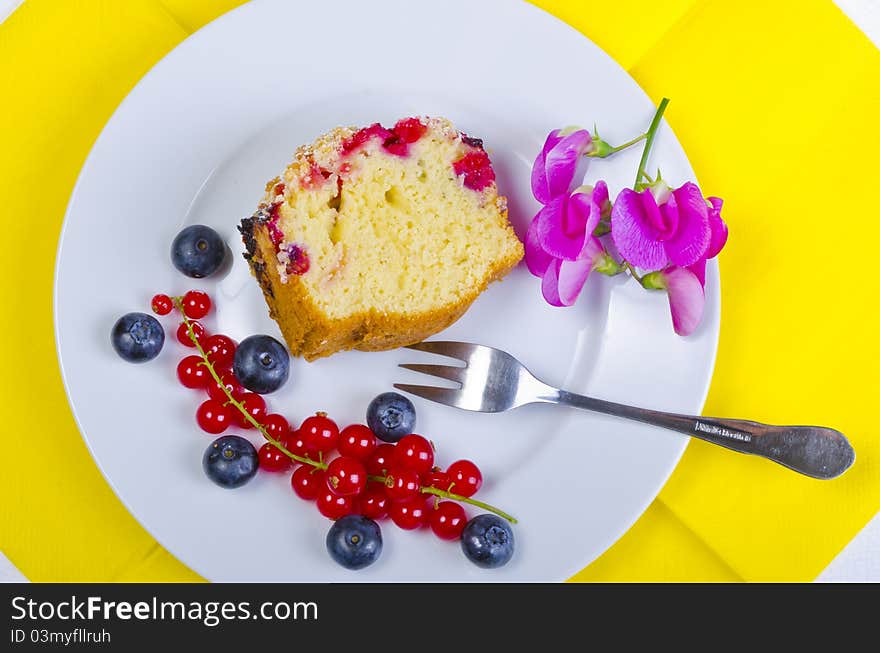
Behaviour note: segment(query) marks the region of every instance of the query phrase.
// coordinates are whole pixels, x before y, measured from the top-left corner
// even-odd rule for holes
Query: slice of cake
[[[492,280],[500,279],[522,259],[523,248],[507,220],[506,198],[498,194],[494,171],[481,141],[458,132],[448,120],[437,118],[406,118],[388,130],[377,123],[362,129],[338,128],[318,138],[312,145],[301,147],[282,176],[269,182],[256,214],[241,221],[240,231],[247,250],[245,256],[263,291],[271,316],[279,325],[292,354],[311,360],[347,349],[383,350],[416,343],[454,323]]]

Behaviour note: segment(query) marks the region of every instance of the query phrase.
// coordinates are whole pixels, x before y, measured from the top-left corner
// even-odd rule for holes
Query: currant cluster
[[[244,430],[256,429],[267,441],[256,451],[243,437],[227,436],[217,439],[205,453],[205,472],[219,485],[233,489],[249,481],[258,470],[270,473],[290,473],[292,491],[301,499],[314,502],[320,514],[337,522],[333,532],[333,547],[328,534],[328,549],[338,562],[353,569],[337,553],[343,549],[361,557],[373,528],[355,516],[375,521],[388,519],[401,529],[411,530],[428,527],[443,540],[461,540],[467,556],[482,566],[498,566],[505,563],[512,552],[512,533],[507,522],[489,514],[500,542],[489,542],[488,525],[467,540],[461,536],[470,522],[462,503],[476,506],[514,522],[511,516],[473,498],[482,485],[482,473],[470,460],[457,460],[443,469],[435,464],[435,445],[416,433],[400,434],[400,427],[413,428],[416,420],[413,404],[396,393],[383,393],[369,405],[366,424],[351,424],[341,429],[325,412],[306,417],[296,429],[282,414],[271,413],[263,396],[246,388],[238,378],[255,370],[242,359],[258,361],[264,366],[255,371],[276,376],[279,359],[275,346],[249,346],[248,341],[269,336],[252,336],[239,344],[224,334],[210,334],[200,320],[211,311],[211,300],[205,292],[191,290],[181,297],[153,296],[152,309],[159,315],[167,315],[176,308],[183,318],[175,334],[179,343],[198,352],[184,357],[176,368],[181,385],[207,394],[196,410],[196,422],[203,431],[218,436],[231,427]],[[494,551],[488,565],[470,553]],[[369,549],[378,555],[382,537]],[[342,545],[352,536],[360,545]],[[471,530],[485,520],[471,520]],[[284,359],[284,380],[288,376]]]

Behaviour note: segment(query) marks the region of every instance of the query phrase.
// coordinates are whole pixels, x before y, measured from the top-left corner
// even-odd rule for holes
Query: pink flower
[[[648,271],[662,270],[671,264],[680,267],[687,267],[706,257],[712,242],[713,234],[709,208],[696,184],[688,182],[677,189],[670,191],[663,181],[640,192],[624,188],[618,196],[612,209],[611,226],[613,239],[621,255],[633,265]],[[726,238],[726,226],[721,237],[720,199],[716,209],[713,203],[720,244],[718,251]]]
[[[547,204],[557,197],[569,194],[579,178],[583,179],[582,166],[586,160],[583,155],[589,151],[592,145],[592,136],[587,130],[579,129],[573,131],[556,129],[549,134],[541,151],[537,157],[532,169],[531,184],[533,193],[536,199],[543,204]]]
[[[551,199],[534,218],[527,233],[525,243],[525,258],[528,269],[534,275],[542,278],[542,293],[549,304],[556,306],[568,306],[574,303],[582,289],[591,271],[607,257],[605,249],[593,233],[602,219],[603,211],[607,214],[609,206],[607,185],[600,181],[594,188],[584,187],[571,194],[565,194]]]

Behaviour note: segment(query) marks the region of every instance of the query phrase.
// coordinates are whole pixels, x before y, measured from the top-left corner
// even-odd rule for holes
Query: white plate
[[[585,37],[529,4],[505,1],[426,3],[395,2],[301,3],[266,0],[244,5],[190,37],[146,75],[108,122],[85,164],[69,206],[58,254],[55,301],[57,342],[65,384],[80,429],[103,474],[132,514],[172,553],[203,576],[215,581],[553,581],[565,579],[592,561],[628,529],[659,491],[688,443],[685,437],[614,419],[548,406],[532,406],[499,416],[467,413],[417,400],[419,431],[435,441],[441,465],[463,457],[478,461],[486,480],[479,497],[516,515],[517,553],[509,566],[490,572],[469,564],[456,545],[386,525],[384,554],[374,566],[354,574],[335,565],[323,550],[328,521],[291,493],[287,477],[263,473],[239,491],[220,490],[202,475],[201,454],[212,439],[197,428],[193,416],[201,396],[176,384],[175,364],[187,351],[174,340],[174,320],[164,319],[170,336],[160,357],[146,365],[129,365],[114,355],[107,336],[116,317],[131,310],[146,310],[154,292],[180,293],[194,286],[211,292],[218,309],[207,325],[239,339],[253,333],[279,333],[240,258],[223,281],[194,282],[176,273],[169,261],[169,244],[182,225],[199,222],[214,226],[240,251],[234,226],[254,209],[265,182],[281,170],[297,145],[338,124],[366,124],[416,114],[446,115],[465,131],[483,137],[496,165],[501,190],[510,197],[511,218],[520,234],[537,208],[528,186],[529,168],[549,129],[574,123],[599,126],[605,139],[618,144],[644,129],[654,112],[651,102],[628,75]],[[513,352],[548,382],[613,400],[690,413],[700,412],[710,380],[719,326],[719,278],[715,262],[709,264],[706,320],[692,338],[674,336],[665,297],[616,279],[593,278],[575,308],[554,309],[542,302],[538,282],[522,266],[488,291],[441,337],[482,342]],[[417,375],[396,368],[396,363],[425,357],[402,350],[380,353],[346,352],[311,364],[295,360],[291,381],[268,402],[296,423],[320,408],[342,424],[361,421],[371,397]],[[695,176],[673,134],[663,126],[651,158],[668,179],[682,182]],[[634,149],[607,161],[593,162],[587,179],[605,178],[613,193],[631,182],[640,153]]]

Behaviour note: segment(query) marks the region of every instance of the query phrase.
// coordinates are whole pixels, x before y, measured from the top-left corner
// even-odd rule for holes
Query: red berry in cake
[[[261,447],[258,452],[259,467],[265,471],[278,472],[287,470],[291,465],[291,459],[279,449],[267,441]]]
[[[354,506],[354,501],[352,496],[340,496],[326,487],[316,496],[316,502],[318,510],[321,514],[330,519],[335,520],[351,513]]]
[[[428,519],[428,512],[425,500],[420,496],[414,496],[408,499],[392,502],[388,509],[388,513],[392,521],[400,528],[406,530],[412,530],[417,529],[426,524]]]
[[[429,509],[428,513],[429,523],[432,530],[440,539],[449,540],[454,540],[459,539],[462,531],[467,523],[467,517],[464,508],[459,504],[452,501],[442,501],[433,509]]]
[[[401,119],[397,122],[392,130],[399,140],[407,144],[417,142],[427,132],[427,127],[420,119],[413,117]]]
[[[277,196],[279,195],[283,195],[286,187],[284,183],[276,183],[273,189],[273,195]]]
[[[350,456],[358,459],[362,461],[367,461],[375,449],[377,444],[375,435],[367,426],[359,424],[355,424],[345,427],[341,432],[339,438],[337,447],[340,454],[344,456]]]
[[[395,446],[391,444],[381,444],[371,453],[367,460],[366,465],[368,473],[375,475],[385,475],[390,468],[392,459],[394,455]]]
[[[407,469],[395,469],[386,474],[385,491],[388,497],[393,501],[401,501],[415,496],[419,494],[420,486],[420,480],[418,475],[415,471]]]
[[[290,428],[289,423],[286,418],[279,414],[273,413],[265,416],[261,423],[269,436],[280,443],[287,448],[286,442],[290,436]]]
[[[154,313],[161,316],[169,314],[174,306],[171,299],[167,294],[156,294],[151,301],[151,307]]]
[[[380,123],[375,123],[356,132],[342,143],[342,152],[346,154],[350,153],[367,143],[371,139],[375,137],[381,138],[383,142],[392,136],[392,132],[385,128]]]
[[[182,385],[188,388],[197,389],[206,387],[208,383],[213,381],[208,370],[201,357],[195,355],[183,358],[177,366],[177,375]]]
[[[184,295],[182,303],[184,312],[186,316],[192,319],[200,319],[206,316],[210,310],[211,306],[211,301],[208,295],[202,291],[190,290]]]
[[[323,471],[311,465],[306,464],[298,467],[294,472],[291,478],[291,486],[295,493],[301,498],[305,500],[313,500],[317,497],[319,493],[328,491],[327,490]]]
[[[199,427],[207,433],[218,434],[226,430],[231,425],[231,413],[229,407],[211,399],[208,399],[199,406],[196,413],[196,419]]]
[[[182,344],[188,347],[194,348],[195,345],[190,337],[186,322],[181,322],[176,333],[177,340]],[[205,327],[199,322],[195,321],[191,321],[190,323],[193,333],[200,344],[202,344],[203,340],[207,334]]]
[[[400,439],[395,447],[393,466],[397,469],[410,469],[420,474],[429,472],[432,468],[434,460],[433,446],[426,438],[415,434],[409,434]]]
[[[238,382],[234,375],[230,370],[224,371],[216,370],[221,379],[222,385],[217,383],[211,379],[207,386],[207,390],[209,397],[222,403],[227,403],[230,399],[223,388],[225,387],[232,395],[233,399],[240,400],[246,391]]]
[[[387,516],[389,501],[382,486],[375,484],[369,484],[362,494],[358,498],[357,507],[360,514],[371,519],[380,519]]]
[[[326,453],[336,448],[339,437],[339,431],[336,423],[327,417],[325,413],[319,412],[314,416],[310,416],[304,420],[299,429],[299,434],[302,438],[307,448],[315,452],[319,452]]]
[[[285,250],[287,256],[287,260],[285,264],[285,270],[287,274],[300,275],[304,274],[310,269],[310,261],[308,256],[304,249],[300,246],[295,244],[289,244]]]
[[[482,476],[478,467],[472,462],[468,460],[460,460],[453,463],[448,467],[447,472],[453,485],[450,491],[455,494],[466,497],[471,497],[477,492],[482,484]]]
[[[329,488],[335,493],[341,496],[352,496],[360,494],[366,488],[367,474],[364,465],[360,460],[347,456],[340,456],[329,463],[325,473],[325,477]]]
[[[495,174],[488,156],[484,149],[470,151],[457,161],[452,164],[456,175],[464,177],[464,185],[469,188],[476,191],[481,191],[495,181]]]
[[[430,487],[446,491],[448,491],[452,482],[449,476],[449,474],[436,467],[429,472],[421,474],[421,484],[426,487]]]
[[[236,346],[236,342],[227,336],[219,334],[215,334],[205,339],[202,346],[209,360],[213,365],[227,367],[231,366],[233,362]]]
[[[266,403],[262,396],[248,392],[244,392],[239,401],[245,411],[253,417],[256,422],[261,423],[266,415]],[[236,408],[232,406],[233,423],[237,426],[244,429],[254,428],[253,424]]]

